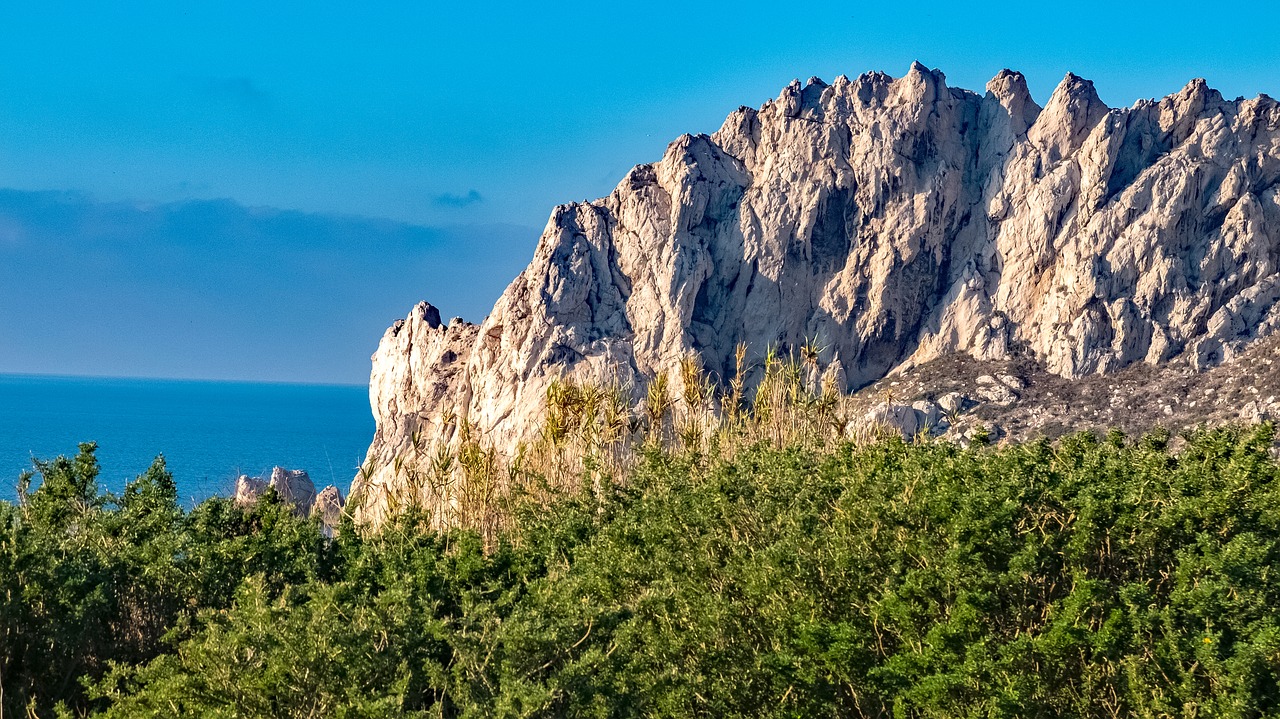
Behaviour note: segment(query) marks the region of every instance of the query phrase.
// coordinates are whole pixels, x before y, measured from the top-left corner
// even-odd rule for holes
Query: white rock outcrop
[[[238,506],[246,507],[256,503],[269,484],[265,479],[241,474],[237,479],[233,496],[233,500]]]
[[[310,509],[310,516],[320,520],[323,533],[329,537],[334,536],[336,528],[341,524],[345,501],[340,491],[336,486],[329,485],[316,494],[314,502]]]
[[[757,357],[771,346],[796,347],[815,336],[846,387],[859,387],[899,368],[958,351],[989,360],[1025,351],[1053,373],[1070,378],[1186,356],[1201,368],[1224,361],[1280,323],[1280,105],[1268,96],[1227,101],[1199,79],[1169,97],[1115,110],[1103,104],[1089,81],[1068,74],[1042,107],[1033,100],[1022,75],[1003,70],[981,94],[947,86],[943,73],[915,64],[899,79],[875,72],[850,80],[794,82],[759,109],[740,107],[714,135],[685,135],[673,142],[659,162],[637,166],[604,199],[555,207],[528,268],[514,280],[481,325],[442,321],[425,302],[386,332],[373,359],[370,393],[378,430],[352,493],[365,495],[365,518],[377,519],[382,498],[401,481],[394,466],[416,436],[449,440],[463,419],[490,444],[508,449],[537,433],[547,384],[560,375],[641,386],[692,351],[721,378],[732,374],[734,346],[743,341]]]
[[[283,501],[291,505],[299,516],[307,516],[316,500],[317,496],[314,484],[305,470],[289,470],[278,466],[273,468],[269,479],[242,475],[237,479],[233,501],[242,506],[253,505],[268,488],[273,489]]]

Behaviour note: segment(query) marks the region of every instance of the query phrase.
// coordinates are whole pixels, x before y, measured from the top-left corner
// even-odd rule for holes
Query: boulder
[[[312,517],[318,517],[321,521],[324,533],[331,537],[341,521],[345,502],[340,491],[337,487],[331,485],[326,487],[317,494],[311,508],[310,513]]]
[[[912,403],[912,407],[916,412],[918,417],[921,430],[932,432],[944,422],[943,413],[939,404],[928,400],[921,400]]]
[[[998,377],[1000,383],[1013,390],[1018,391],[1025,389],[1027,383],[1023,379],[1014,375],[1007,374],[1003,374]]]
[[[912,439],[920,432],[925,429],[922,413],[911,406],[885,403],[874,407],[863,416],[862,425],[867,428],[881,428],[895,431],[899,433],[906,439]]]
[[[949,392],[939,397],[936,403],[943,414],[949,417],[957,416],[965,410],[970,402],[970,400],[962,394],[958,392]]]
[[[260,478],[241,474],[237,479],[233,497],[233,501],[239,506],[248,506],[255,503],[266,489],[268,485],[267,481]]]

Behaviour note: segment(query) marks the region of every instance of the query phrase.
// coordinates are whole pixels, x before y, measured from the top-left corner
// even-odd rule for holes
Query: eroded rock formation
[[[692,351],[721,378],[732,373],[734,346],[743,341],[755,354],[814,338],[824,351],[821,361],[851,389],[953,352],[988,361],[1028,355],[1054,376],[1074,378],[1181,358],[1202,369],[1233,358],[1250,340],[1274,332],[1280,321],[1280,106],[1268,96],[1227,101],[1199,79],[1169,97],[1115,110],[1103,104],[1089,81],[1068,74],[1042,108],[1031,97],[1021,74],[1004,70],[979,94],[947,86],[943,74],[916,64],[900,79],[879,73],[793,83],[759,109],[739,108],[714,135],[684,135],[671,144],[660,162],[636,166],[605,199],[555,207],[529,267],[514,280],[483,323],[443,322],[426,302],[388,330],[372,360],[371,401],[378,426],[365,469],[352,487],[376,501],[397,481],[393,463],[415,436],[448,439],[463,419],[493,445],[507,449],[537,433],[547,384],[558,376],[639,386]]]

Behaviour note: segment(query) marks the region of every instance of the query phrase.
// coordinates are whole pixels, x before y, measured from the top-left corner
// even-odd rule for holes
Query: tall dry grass
[[[510,457],[498,452],[464,421],[447,416],[446,424],[457,428],[453,441],[445,442],[413,435],[408,452],[394,459],[392,468],[397,480],[387,488],[385,518],[411,509],[425,515],[436,528],[460,527],[477,531],[490,543],[513,519],[514,500],[549,502],[558,494],[586,487],[601,497],[612,482],[624,481],[644,451],[657,450],[712,459],[726,458],[747,447],[760,444],[828,451],[843,442],[873,442],[887,431],[882,427],[855,423],[842,382],[822,379],[819,363],[820,348],[810,343],[785,355],[771,348],[759,362],[748,362],[746,345],[736,346],[733,376],[718,382],[692,353],[681,360],[674,372],[657,374],[640,393],[630,386],[586,384],[557,379],[546,390],[544,423],[536,441],[519,445]],[[352,497],[352,507],[371,498]],[[759,379],[748,382],[754,371]]]

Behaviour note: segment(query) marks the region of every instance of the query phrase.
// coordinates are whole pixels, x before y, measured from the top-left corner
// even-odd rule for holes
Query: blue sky
[[[65,192],[60,212],[81,217],[128,206],[148,231],[96,234],[92,227],[52,234],[41,219],[0,207],[0,241],[6,224],[28,238],[23,254],[0,255],[9,272],[30,283],[0,291],[0,370],[361,382],[381,330],[420,297],[476,320],[527,258],[553,204],[606,194],[631,165],[658,158],[667,143],[683,132],[712,132],[735,106],[762,104],[791,79],[882,70],[898,76],[916,58],[947,73],[949,84],[979,90],[1003,66],[1023,71],[1041,102],[1068,70],[1094,80],[1103,99],[1114,106],[1173,92],[1198,75],[1229,97],[1280,92],[1280,8],[1261,3],[1220,12],[1196,3],[688,3],[568,3],[546,4],[379,2],[46,2],[0,6],[0,189]],[[211,361],[201,331],[226,324],[225,345],[241,327],[245,346],[270,335],[290,339],[285,310],[238,315],[233,302],[214,303],[177,346],[145,347],[148,297],[131,291],[122,269],[95,280],[93,297],[123,332],[104,332],[100,363],[89,363],[73,337],[35,354],[11,348],[38,339],[33,328],[59,324],[75,306],[61,301],[34,303],[38,317],[11,318],[38,289],[29,278],[53,276],[60,267],[40,247],[94,243],[118,253],[118,268],[145,266],[167,243],[208,243],[200,258],[226,276],[252,283],[245,246],[218,241],[215,231],[171,238],[157,221],[196,201],[223,199],[239,207],[270,207],[313,213],[312,222],[350,223],[355,215],[401,223],[378,225],[394,236],[421,231],[435,239],[411,256],[432,271],[378,273],[376,258],[356,235],[329,249],[328,262],[351,264],[347,283],[310,299],[328,313],[353,315],[344,329],[298,335],[320,355],[307,371]],[[310,246],[315,225],[255,229],[284,273],[306,286],[308,266],[292,258]],[[177,277],[168,279],[170,295],[230,292]],[[386,298],[370,305],[350,305],[376,282]],[[471,250],[502,261],[461,264]]]

